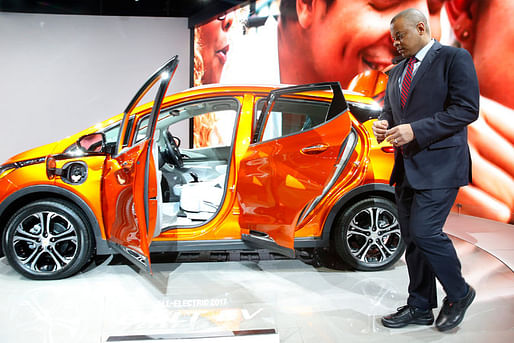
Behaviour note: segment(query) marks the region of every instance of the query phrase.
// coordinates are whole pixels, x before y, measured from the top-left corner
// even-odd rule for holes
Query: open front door
[[[340,175],[355,145],[356,136],[351,133],[351,125],[346,103],[339,83],[322,83],[316,84],[283,88],[271,92],[265,101],[256,107],[262,108],[251,143],[240,165],[237,189],[237,193],[241,208],[240,223],[242,230],[242,238],[248,244],[256,248],[265,248],[294,258],[294,232],[312,216],[313,210],[333,186]]]
[[[125,115],[121,125],[117,148],[115,154],[106,160],[102,189],[104,221],[107,237],[112,247],[144,270],[151,272],[149,249],[152,238],[158,235],[160,230],[157,199],[160,191],[160,186],[157,181],[156,165],[154,155],[154,133],[157,119],[161,109],[163,99],[172,77],[178,65],[178,56],[175,56],[162,67],[156,71],[136,94],[125,111]],[[137,105],[154,93],[156,94],[149,99],[154,101],[150,114],[145,139],[133,145],[123,146],[123,142],[128,142],[124,135],[130,135],[129,119]]]

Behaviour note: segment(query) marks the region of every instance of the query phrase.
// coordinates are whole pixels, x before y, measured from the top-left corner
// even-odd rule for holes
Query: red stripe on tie
[[[411,85],[413,71],[414,63],[418,60],[413,56],[409,58],[406,73],[402,82],[401,91],[401,104],[402,108],[404,108],[406,103],[409,92],[410,85]]]

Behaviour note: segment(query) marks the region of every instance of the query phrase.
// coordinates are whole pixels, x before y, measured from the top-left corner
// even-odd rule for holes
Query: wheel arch
[[[353,189],[338,200],[338,201],[332,208],[323,227],[322,240],[325,246],[328,246],[333,238],[332,228],[336,220],[341,213],[342,209],[361,200],[371,197],[382,197],[395,203],[395,198],[394,187],[387,184],[379,183],[369,183],[371,184],[366,184]]]
[[[95,253],[98,255],[106,255],[114,253],[102,237],[100,227],[97,219],[93,212],[84,200],[74,193],[63,188],[51,185],[38,185],[24,188],[12,194],[0,203],[0,234],[4,234],[3,233],[9,220],[16,211],[23,206],[34,201],[51,198],[63,200],[71,203],[80,209],[84,217],[87,221],[91,228],[95,243]]]

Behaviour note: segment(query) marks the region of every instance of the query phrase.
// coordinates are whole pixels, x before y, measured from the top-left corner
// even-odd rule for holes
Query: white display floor
[[[133,269],[128,263],[113,265],[110,258],[97,267],[65,280],[38,282],[23,278],[10,267],[5,258],[0,258],[0,343],[67,342],[102,342],[113,341],[150,342],[149,338],[163,342],[288,342],[322,343],[329,342],[514,342],[514,273],[503,263],[492,255],[466,241],[452,237],[463,265],[463,273],[469,283],[475,287],[477,296],[460,327],[447,333],[440,333],[432,326],[411,326],[401,329],[387,329],[380,324],[380,318],[405,303],[407,292],[407,273],[405,263],[401,260],[391,269],[374,273],[331,269],[324,267],[316,268],[299,260],[273,260],[253,262],[213,262],[155,263],[153,277]],[[249,330],[255,330],[256,335],[243,335]],[[439,287],[440,303],[444,295]]]

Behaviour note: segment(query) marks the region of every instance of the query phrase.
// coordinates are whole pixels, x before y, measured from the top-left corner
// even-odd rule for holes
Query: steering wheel
[[[162,156],[165,161],[174,165],[178,168],[182,168],[184,165],[182,156],[178,148],[178,146],[175,140],[176,138],[167,130],[165,130],[165,134],[163,136],[166,146],[166,147],[162,152]]]

